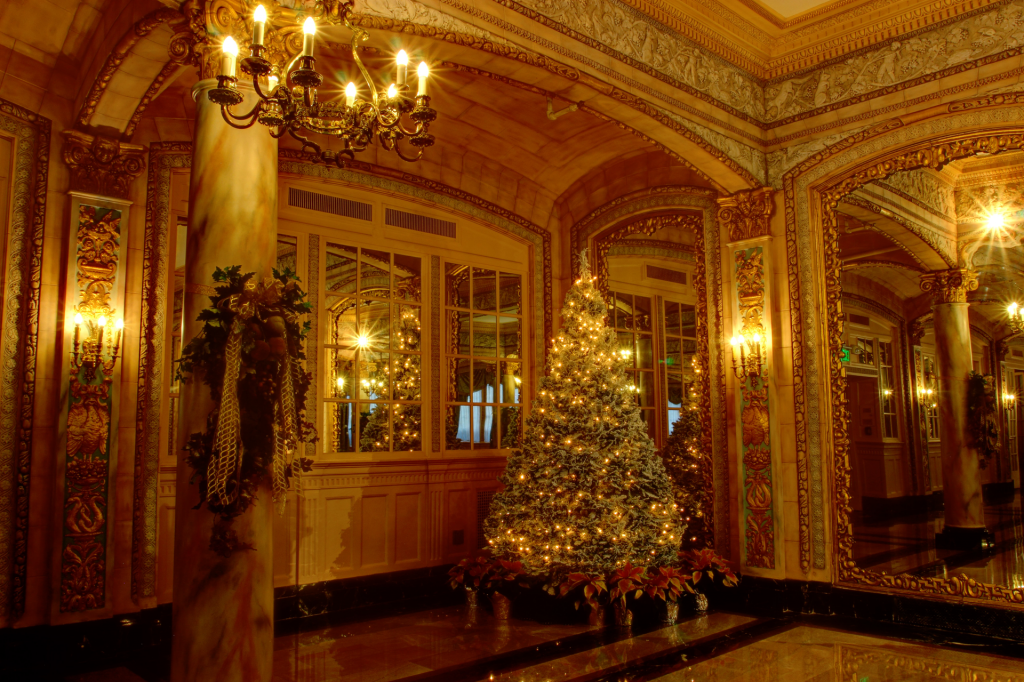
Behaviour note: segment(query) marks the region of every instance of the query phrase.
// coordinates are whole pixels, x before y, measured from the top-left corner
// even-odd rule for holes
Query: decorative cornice
[[[62,152],[63,161],[69,166],[71,173],[70,190],[83,192],[110,198],[127,199],[131,183],[141,174],[145,166],[145,147],[120,142],[106,137],[89,135],[75,130],[67,130],[63,132],[65,139]]]
[[[774,211],[773,188],[764,187],[750,191],[741,191],[718,200],[718,219],[720,224],[728,233],[730,242],[770,236],[770,220]]]
[[[935,304],[954,303],[966,303],[968,292],[976,290],[979,286],[977,273],[971,270],[957,268],[948,270],[929,273],[921,276],[920,286],[923,291],[932,295]]]
[[[884,267],[904,270],[915,273],[923,273],[924,271],[920,266],[903,263],[874,259],[864,259],[866,260],[847,261],[843,261],[842,267],[843,271],[846,271],[869,268],[877,268]]]

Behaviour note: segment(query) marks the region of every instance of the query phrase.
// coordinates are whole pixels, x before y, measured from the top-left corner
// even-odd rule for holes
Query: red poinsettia
[[[570,573],[561,585],[559,589],[560,596],[564,596],[581,585],[583,589],[583,599],[576,602],[575,607],[579,609],[580,604],[584,602],[588,604],[592,610],[596,610],[599,606],[598,598],[602,594],[607,591],[607,585],[603,577],[597,576],[592,576],[582,573]]]
[[[482,579],[485,588],[492,588],[499,591],[502,585],[518,581],[518,586],[525,588],[530,587],[525,581],[527,576],[520,561],[511,561],[499,559],[492,562]]]
[[[689,583],[691,574],[672,567],[664,567],[656,569],[648,570],[644,577],[643,584],[643,591],[653,599],[660,599],[670,602],[676,602],[684,590],[694,592]]]
[[[482,580],[490,567],[490,560],[482,555],[474,558],[465,558],[456,565],[451,568],[448,573],[450,577],[449,584],[455,590],[460,584],[467,587],[479,588]]]
[[[678,553],[683,566],[691,572],[691,578],[694,585],[705,575],[713,581],[717,575],[722,577],[722,585],[729,587],[738,584],[738,579],[729,566],[726,560],[709,548],[698,550],[689,550]]]
[[[611,600],[621,599],[625,603],[626,596],[631,592],[636,591],[635,598],[639,598],[643,592],[643,583],[644,567],[635,567],[628,561],[623,567],[613,572],[609,578]]]

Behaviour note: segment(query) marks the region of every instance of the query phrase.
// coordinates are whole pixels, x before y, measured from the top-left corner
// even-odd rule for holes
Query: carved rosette
[[[127,199],[131,184],[144,170],[144,147],[120,142],[106,137],[89,135],[75,130],[69,130],[64,132],[65,138],[62,155],[71,172],[71,190],[112,198]]]
[[[977,273],[971,270],[958,268],[930,273],[921,276],[920,286],[923,291],[931,294],[935,304],[952,303],[966,303],[968,293],[977,289],[979,285]]]
[[[729,241],[734,242],[768,236],[770,235],[770,220],[774,210],[773,189],[768,186],[754,190],[737,192],[730,196],[719,199],[718,220],[729,236]]]

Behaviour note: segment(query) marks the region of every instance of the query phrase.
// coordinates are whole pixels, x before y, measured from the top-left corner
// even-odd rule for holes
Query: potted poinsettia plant
[[[642,589],[647,596],[655,600],[664,600],[666,607],[666,615],[665,622],[673,624],[678,620],[679,598],[684,592],[694,593],[695,591],[689,582],[692,578],[690,573],[674,567],[661,567],[646,570],[642,583]]]
[[[687,550],[679,553],[680,562],[684,570],[689,573],[689,580],[693,587],[692,591],[696,595],[698,611],[705,611],[708,605],[706,596],[696,589],[696,585],[705,576],[711,581],[719,580],[724,587],[732,587],[738,583],[738,579],[724,558],[717,554],[713,549],[707,548],[699,550]]]
[[[478,602],[477,598],[481,583],[491,564],[490,560],[483,556],[465,558],[449,570],[449,584],[453,589],[457,589],[461,586],[465,591],[467,599],[467,605],[471,608],[475,608]]]
[[[582,597],[574,603],[577,611],[584,602],[589,606],[589,614],[588,621],[590,625],[604,625],[604,605],[600,602],[602,595],[607,594],[607,585],[603,576],[580,573],[569,573],[558,588],[558,595],[564,597],[570,592],[577,589],[581,589]],[[549,592],[554,594],[553,587]]]
[[[481,584],[485,590],[489,591],[495,618],[501,620],[508,620],[512,601],[503,591],[511,593],[515,586],[528,589],[527,575],[521,562],[501,559],[496,559],[491,562],[481,578]]]
[[[635,599],[643,594],[643,577],[645,571],[643,567],[636,567],[628,562],[621,568],[617,569],[611,573],[608,579],[609,588],[609,598],[613,605],[615,615],[616,625],[623,628],[630,627],[632,623],[632,614],[627,605],[627,596],[633,593]]]

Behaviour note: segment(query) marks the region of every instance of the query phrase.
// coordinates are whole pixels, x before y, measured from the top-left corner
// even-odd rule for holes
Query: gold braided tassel
[[[283,514],[287,491],[287,480],[285,473],[290,470],[294,475],[294,451],[297,439],[296,416],[292,371],[290,354],[286,353],[280,362],[280,383],[279,400],[275,407],[275,450],[273,467],[274,477],[274,498],[278,505],[279,514]],[[284,338],[287,345],[287,333]]]
[[[237,316],[232,324],[225,350],[225,367],[213,455],[210,460],[207,476],[209,489],[208,494],[210,501],[226,505],[232,503],[237,495],[237,485],[229,494],[228,485],[231,478],[237,476],[241,461],[239,457],[240,413],[237,390],[241,361],[242,322]]]

